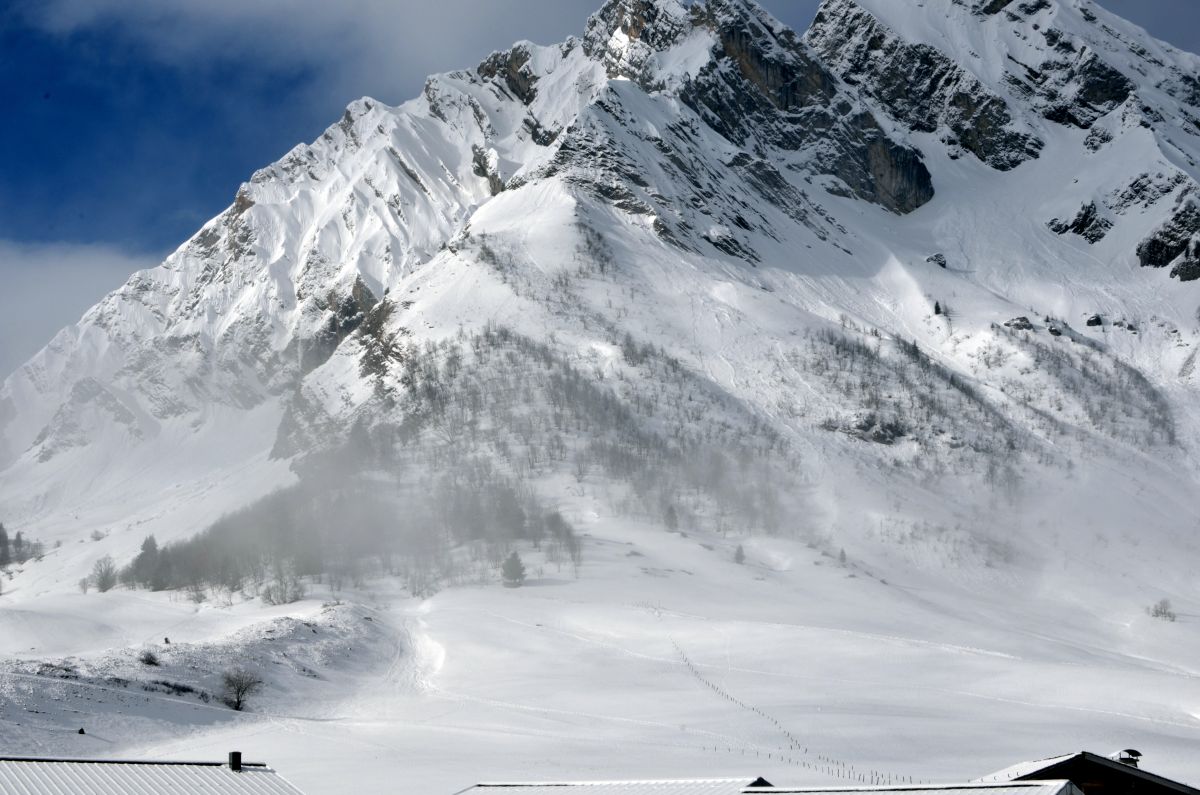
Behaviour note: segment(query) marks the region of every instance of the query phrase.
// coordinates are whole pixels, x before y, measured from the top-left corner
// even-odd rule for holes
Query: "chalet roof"
[[[745,777],[684,780],[585,781],[565,782],[539,782],[481,783],[458,794],[485,795],[739,795],[755,784],[756,780]]]
[[[1059,763],[1087,753],[1087,751],[1056,756],[1043,759],[1024,761],[995,772],[975,781],[982,783],[1005,782],[1023,778],[1028,775],[1045,769]]]
[[[892,795],[1082,795],[1081,791],[1068,780],[1046,780],[1042,781],[1006,781],[998,783],[973,782],[932,785],[902,785],[880,786],[831,786],[811,788],[775,788],[767,791],[773,793],[803,793],[807,795],[863,795],[867,794]]]
[[[1086,762],[1134,778],[1179,792],[1183,795],[1200,795],[1200,790],[1183,783],[1149,772],[1143,769],[1122,763],[1108,757],[1086,751],[1019,763],[981,778],[978,782],[1010,782],[1020,780],[1034,780],[1044,771],[1051,771],[1049,775],[1055,775],[1051,769],[1063,764],[1073,762]]]
[[[57,759],[29,757],[0,757],[0,793],[7,795],[158,795],[165,793],[176,795],[302,795],[300,791],[266,765],[243,763],[239,772],[226,764],[213,762],[183,762],[120,760]]]

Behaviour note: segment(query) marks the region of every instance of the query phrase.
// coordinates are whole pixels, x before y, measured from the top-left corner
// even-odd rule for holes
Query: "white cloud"
[[[312,80],[312,90],[323,97],[336,97],[340,106],[365,94],[396,103],[415,95],[427,74],[473,66],[493,50],[505,48],[521,38],[553,43],[582,32],[587,16],[600,5],[600,0],[377,0],[174,0],[45,0],[28,13],[29,21],[46,31],[66,35],[82,31],[102,31],[120,38],[165,64],[190,68],[252,60],[257,73],[265,63],[286,71],[300,70]]]
[[[84,312],[109,292],[117,288],[135,271],[156,266],[161,260],[161,256],[129,254],[107,245],[55,244],[29,244],[0,240],[0,379],[11,372],[44,346],[58,330],[77,321]]]

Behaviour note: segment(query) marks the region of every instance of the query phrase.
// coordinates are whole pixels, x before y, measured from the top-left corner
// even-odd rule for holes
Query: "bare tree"
[[[94,563],[90,579],[98,591],[105,592],[112,589],[117,584],[118,576],[117,566],[111,556],[105,555]]]
[[[264,680],[256,673],[243,667],[235,667],[225,672],[222,677],[222,701],[235,711],[242,711],[248,698],[258,692],[264,686]]]
[[[1146,610],[1152,617],[1172,622],[1176,621],[1177,617],[1172,608],[1170,600],[1166,598],[1163,598]]]

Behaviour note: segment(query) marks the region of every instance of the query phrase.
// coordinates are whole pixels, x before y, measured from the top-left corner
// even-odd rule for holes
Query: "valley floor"
[[[4,753],[218,759],[234,748],[275,767],[308,793],[357,792],[452,793],[477,781],[762,775],[777,784],[973,779],[1014,762],[1077,750],[1141,749],[1152,772],[1200,782],[1200,677],[1194,615],[1172,623],[1151,620],[1136,604],[1122,610],[1052,586],[1055,576],[971,578],[951,569],[926,575],[891,583],[797,543],[774,539],[744,539],[747,562],[732,563],[734,542],[597,522],[591,527],[579,579],[566,567],[533,563],[526,587],[459,586],[422,601],[383,581],[336,604],[316,598],[285,607],[193,605],[181,597],[125,591],[0,599],[0,724]],[[157,679],[203,690],[232,659],[264,671],[269,687],[241,714],[189,692],[140,686]],[[162,657],[159,667],[136,663],[136,651],[151,645]]]

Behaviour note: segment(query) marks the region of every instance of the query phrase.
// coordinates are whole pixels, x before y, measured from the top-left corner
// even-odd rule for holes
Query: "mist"
[[[75,322],[103,295],[117,288],[135,271],[156,266],[161,258],[156,254],[130,254],[108,245],[59,244],[51,245],[31,244],[0,240],[0,277],[5,287],[0,293],[0,379],[16,369],[45,345],[57,331]]]

